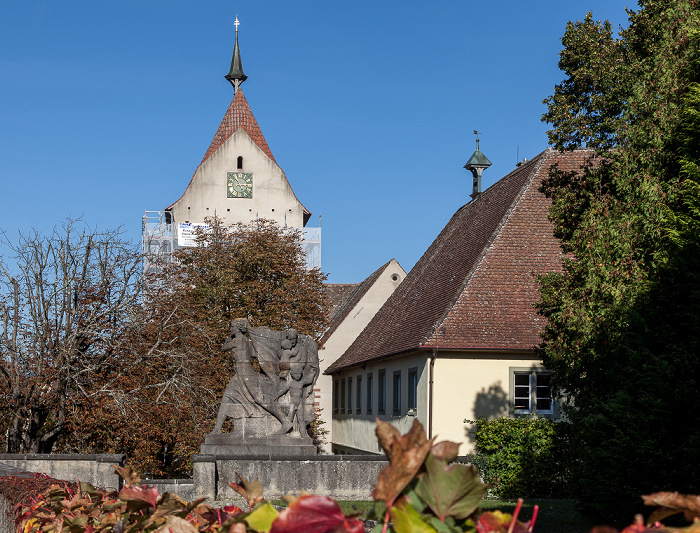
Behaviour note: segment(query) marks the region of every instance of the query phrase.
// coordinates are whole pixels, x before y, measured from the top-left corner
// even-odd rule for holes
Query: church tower
[[[193,245],[192,236],[194,228],[204,223],[206,218],[216,215],[226,224],[247,223],[260,218],[270,219],[285,227],[305,228],[311,214],[297,198],[284,172],[277,162],[268,145],[243,93],[241,85],[247,78],[243,71],[238,40],[238,19],[236,18],[236,35],[230,71],[225,77],[232,85],[234,92],[233,98],[204,156],[181,197],[163,210],[163,222],[171,228],[174,248]],[[308,262],[310,250],[318,255],[318,261],[311,260],[310,266],[320,266],[320,228],[309,228],[304,230]]]

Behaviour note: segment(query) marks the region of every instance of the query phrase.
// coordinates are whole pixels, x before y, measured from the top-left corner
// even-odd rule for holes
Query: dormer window
[[[242,168],[243,170],[243,158],[242,156],[238,156],[237,161],[237,169],[241,170]]]

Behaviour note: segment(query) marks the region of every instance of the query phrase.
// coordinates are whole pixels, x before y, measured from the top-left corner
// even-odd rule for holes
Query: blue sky
[[[566,21],[582,19],[590,9],[596,19],[609,19],[616,28],[627,21],[624,7],[636,8],[631,2],[614,0],[403,1],[175,0],[4,0],[0,5],[0,227],[13,239],[19,230],[49,231],[67,217],[79,217],[98,230],[121,226],[129,239],[139,240],[143,211],[162,209],[180,196],[204,154],[233,96],[225,77],[230,63],[236,13],[241,23],[239,36],[244,70],[249,77],[242,88],[271,149],[302,203],[313,213],[309,226],[323,220],[323,267],[332,283],[357,283],[394,256],[408,272],[456,210],[469,201],[471,178],[463,166],[475,148],[473,129],[481,130],[481,149],[494,164],[484,172],[484,189],[513,169],[518,158],[532,158],[547,147],[546,124],[541,123],[542,101],[564,77],[556,66]]]

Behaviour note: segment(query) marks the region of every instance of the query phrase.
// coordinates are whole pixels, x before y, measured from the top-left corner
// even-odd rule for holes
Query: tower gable
[[[174,223],[191,222],[203,222],[205,218],[217,215],[227,224],[252,221],[259,217],[274,220],[281,225],[303,227],[307,219],[307,211],[296,197],[284,173],[272,157],[261,133],[257,139],[249,134],[250,127],[241,126],[219,144],[216,136],[207,154],[195,172],[182,197],[169,207]],[[225,118],[216,135],[229,126]],[[239,181],[242,185],[251,187],[244,190],[238,186]]]

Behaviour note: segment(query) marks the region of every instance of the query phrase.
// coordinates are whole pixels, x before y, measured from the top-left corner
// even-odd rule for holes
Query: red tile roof
[[[275,159],[250,108],[248,103],[241,89],[239,89],[234,96],[230,105],[211,143],[200,164],[203,163],[231,137],[238,129],[242,128],[261,150],[271,159],[276,163]]]
[[[276,161],[269,147],[240,87],[235,94],[219,126],[215,135],[200,164],[195,171],[193,178],[198,168],[214,153],[237,131],[242,128],[258,147],[280,168],[285,179],[289,182],[284,172]],[[302,205],[304,212],[304,225],[309,220],[311,213]],[[175,205],[176,201],[165,209],[170,209]],[[192,178],[185,191],[186,192],[192,182]],[[178,200],[184,196],[184,192]],[[292,189],[292,193],[296,196]]]
[[[442,231],[408,275],[346,352],[327,369],[327,373],[421,348],[527,350],[539,343],[543,320],[532,306],[540,297],[535,275],[561,269],[561,249],[553,234],[548,218],[549,201],[537,190],[554,163],[564,170],[579,170],[595,153],[590,149],[564,153],[549,149],[528,162],[524,163],[456,212]]]
[[[389,261],[367,277],[362,283],[349,285],[326,285],[326,291],[331,297],[331,291],[338,291],[340,287],[351,289],[346,292],[342,301],[338,299],[332,301],[333,306],[330,325],[321,338],[318,344],[323,344],[333,333],[355,307],[392,261]]]
[[[341,309],[351,295],[360,284],[359,283],[351,284],[338,284],[324,283],[324,290],[329,300],[328,318],[332,320],[340,309]]]

